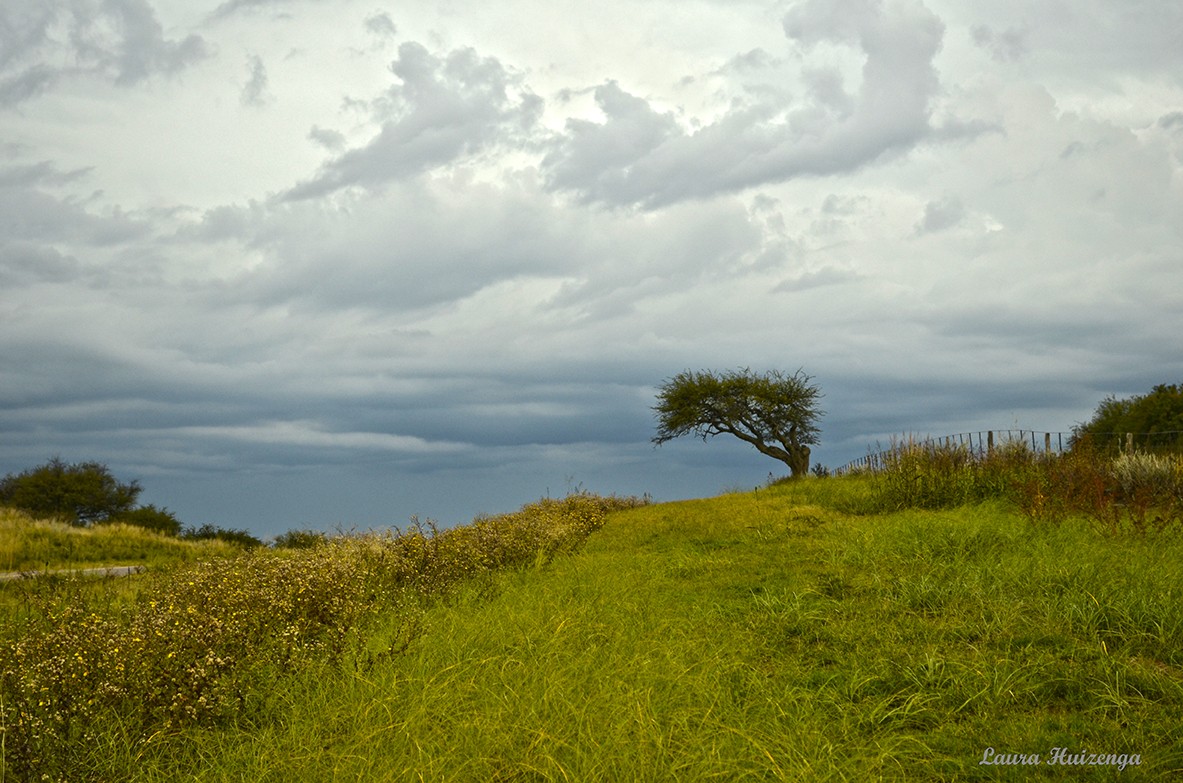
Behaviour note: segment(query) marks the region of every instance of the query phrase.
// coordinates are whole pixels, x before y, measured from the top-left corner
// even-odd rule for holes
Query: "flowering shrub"
[[[0,643],[0,780],[85,780],[88,755],[100,734],[114,726],[134,743],[147,742],[155,732],[228,721],[249,711],[250,695],[292,668],[313,661],[339,662],[364,646],[367,623],[381,613],[402,612],[404,645],[412,641],[422,598],[441,595],[459,583],[491,570],[547,563],[557,555],[573,551],[615,509],[631,507],[641,501],[579,494],[560,500],[544,500],[507,515],[479,518],[469,526],[443,531],[419,523],[408,532],[343,536],[314,548],[279,552],[260,550],[149,574],[137,601],[116,611],[101,610],[71,581],[52,580],[36,584],[31,599],[38,610],[9,624]]]

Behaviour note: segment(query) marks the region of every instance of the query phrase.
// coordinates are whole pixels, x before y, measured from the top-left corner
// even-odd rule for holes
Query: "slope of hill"
[[[616,511],[580,552],[541,567],[494,574],[471,583],[425,613],[422,632],[400,655],[359,658],[352,666],[308,672],[294,686],[266,695],[252,722],[161,736],[125,756],[137,779],[249,780],[580,780],[1054,780],[1171,779],[1183,770],[1183,541],[1176,533],[1111,538],[1079,518],[1039,526],[997,500],[943,511],[865,514],[868,483],[854,478],[803,481],[756,492]],[[385,649],[379,628],[370,649]]]
[[[140,565],[150,562],[186,560],[232,553],[235,548],[220,541],[187,541],[126,524],[114,524],[91,527],[77,527],[50,520],[35,519],[18,510],[0,507],[0,572],[76,569],[111,566]]]

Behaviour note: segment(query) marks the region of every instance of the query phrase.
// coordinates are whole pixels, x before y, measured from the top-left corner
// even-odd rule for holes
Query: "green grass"
[[[85,528],[54,521],[34,519],[17,510],[0,507],[0,572],[9,572],[82,568],[183,561],[228,555],[238,550],[223,541],[187,541],[127,524],[114,524]]]
[[[751,493],[616,512],[579,552],[536,566],[474,578],[422,614],[423,629],[400,656],[357,655],[342,665],[314,667],[263,693],[249,717],[215,726],[194,727],[131,743],[108,731],[93,750],[106,779],[301,781],[1029,780],[1171,780],[1183,775],[1183,542],[1179,536],[1110,537],[1079,517],[1040,526],[996,500],[947,510],[867,514],[870,484],[857,478],[801,481]],[[1050,766],[1045,763],[1054,747],[1108,754],[1140,754],[1139,766]],[[980,765],[985,750],[1042,755],[1043,765],[1023,768]],[[370,650],[388,648],[387,632],[380,624],[371,631]]]

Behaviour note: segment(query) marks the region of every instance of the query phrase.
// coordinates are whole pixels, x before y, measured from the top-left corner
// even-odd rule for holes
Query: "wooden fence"
[[[1014,447],[1019,444],[1037,454],[1060,454],[1071,448],[1074,433],[1020,430],[992,430],[960,433],[918,440],[915,436],[905,436],[888,448],[870,452],[865,456],[854,460],[833,471],[836,475],[859,470],[877,470],[883,468],[893,455],[906,448],[964,448],[973,456],[981,458],[990,454],[995,448]],[[1096,445],[1107,450],[1130,453],[1138,449],[1179,451],[1183,444],[1183,431],[1152,433],[1104,433],[1093,438]]]

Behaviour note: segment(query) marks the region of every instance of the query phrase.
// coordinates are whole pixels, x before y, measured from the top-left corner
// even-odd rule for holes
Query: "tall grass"
[[[1183,525],[1183,455],[1122,454],[1113,458],[1095,450],[1086,441],[1064,454],[1035,453],[1023,441],[1013,441],[983,454],[960,445],[904,443],[887,454],[883,468],[870,474],[874,489],[869,507],[881,511],[950,508],[991,499],[1002,499],[1014,503],[1032,522],[1056,525],[1071,515],[1084,515],[1099,529],[1112,535],[1160,533]]]
[[[317,666],[338,666],[346,659],[369,669],[403,650],[420,632],[424,603],[499,569],[543,564],[574,549],[601,524],[608,509],[632,505],[636,501],[579,495],[560,501],[541,501],[514,514],[480,519],[470,526],[441,532],[420,526],[404,534],[373,534],[344,537],[317,548],[279,553],[260,551],[150,572],[134,604],[106,612],[76,580],[50,579],[21,584],[35,610],[12,614],[0,633],[0,734],[5,744],[0,780],[106,780],[112,775],[99,755],[114,744],[138,753],[156,738],[185,729],[264,720],[266,693],[283,689],[286,679]],[[364,633],[381,617],[382,645]]]
[[[551,781],[809,780],[1113,780],[1120,774],[1112,766],[1002,768],[979,764],[986,749],[1048,756],[1052,748],[1139,756],[1119,779],[1171,780],[1183,773],[1183,543],[1177,538],[1104,538],[1082,517],[1054,526],[1033,524],[1000,500],[943,510],[854,516],[840,510],[844,485],[863,491],[861,483],[828,478],[708,500],[658,505],[615,513],[575,557],[555,559],[547,568],[494,573],[481,583],[470,582],[423,615],[423,631],[401,655],[297,678],[294,689],[266,693],[271,724],[240,721],[214,729],[188,729],[160,738],[111,768],[146,781],[190,780]]]

